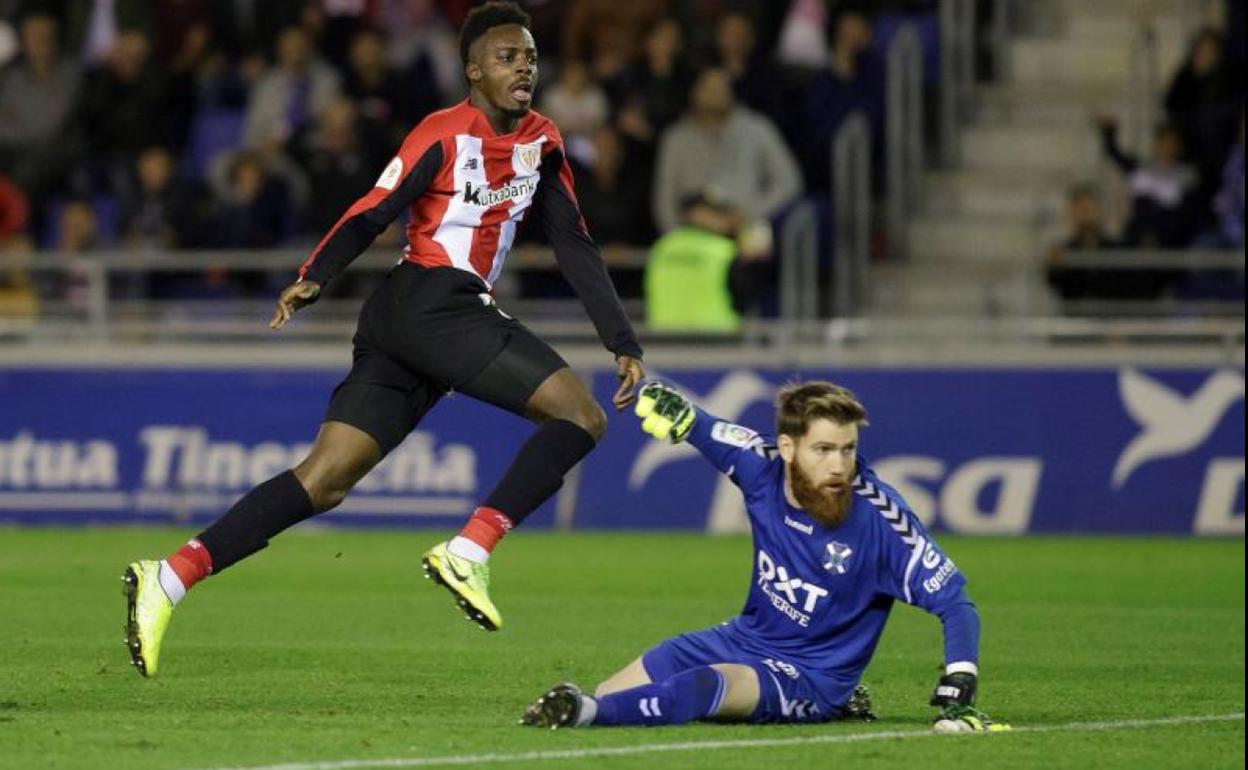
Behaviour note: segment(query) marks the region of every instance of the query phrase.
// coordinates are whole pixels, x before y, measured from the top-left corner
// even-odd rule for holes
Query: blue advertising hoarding
[[[310,446],[341,373],[322,370],[140,370],[0,370],[0,520],[28,522],[149,520],[202,521],[215,518],[246,490],[302,460]],[[503,472],[532,427],[526,421],[502,411],[481,406],[462,396],[445,397],[409,438],[366,477],[341,507],[321,520],[334,523],[450,525],[465,518]],[[533,516],[538,523],[551,520],[552,500]]]
[[[1241,370],[1033,369],[868,369],[794,372],[744,368],[661,372],[718,417],[769,432],[776,387],[795,378],[830,378],[855,390],[871,412],[861,449],[884,479],[898,488],[924,520],[938,530],[980,534],[1061,533],[1181,533],[1239,535],[1244,533],[1244,376]],[[104,521],[204,521],[219,515],[240,493],[302,459],[340,373],[323,370],[0,369],[0,520],[34,523]],[[454,526],[487,494],[531,429],[522,419],[454,395],[443,400],[417,429],[325,522]],[[672,528],[732,532],[746,528],[736,489],[688,448],[647,440],[631,416],[611,413],[608,434],[561,492],[525,525],[551,526],[558,506],[572,526],[599,528]],[[594,375],[594,392],[605,405],[617,386],[613,374]]]
[[[854,370],[791,372],[742,369],[716,372],[673,372],[666,377],[716,416],[769,433],[774,420],[773,396],[780,385],[794,379],[831,379],[854,390],[868,408],[871,424],[861,433],[861,450],[883,479],[898,489],[928,526],[962,533],[1013,534],[1028,532],[1122,532],[1240,534],[1244,532],[1244,379],[1242,371],[1034,370]],[[745,528],[743,507],[730,481],[709,472],[692,448],[654,442],[626,424],[617,424],[611,454],[623,463],[585,463],[577,521],[586,526],[666,527],[700,516],[709,531],[736,531]],[[608,397],[614,384],[606,375],[596,382],[599,398]]]

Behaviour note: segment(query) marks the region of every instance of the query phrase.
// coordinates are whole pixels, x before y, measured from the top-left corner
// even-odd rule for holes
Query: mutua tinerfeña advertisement
[[[1244,534],[1244,374],[1239,369],[918,369],[766,370],[743,368],[651,372],[681,389],[719,419],[768,434],[773,430],[775,389],[787,382],[826,378],[853,389],[870,411],[870,425],[861,432],[861,454],[883,479],[896,488],[922,520],[937,531],[1003,535],[1070,532]],[[212,520],[248,489],[298,462],[306,454],[340,373],[325,370],[57,369],[0,370],[0,520],[39,523],[141,521],[190,523]],[[559,493],[525,524],[532,528],[561,524],[584,528],[669,528],[738,533],[748,528],[739,492],[688,446],[659,443],[642,434],[633,415],[609,409],[616,378],[604,371],[592,376],[594,392],[610,414],[608,433]],[[322,522],[333,524],[456,526],[488,493],[532,428],[523,419],[452,394]]]

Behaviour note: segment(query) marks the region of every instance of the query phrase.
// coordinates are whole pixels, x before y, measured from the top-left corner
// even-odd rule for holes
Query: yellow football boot
[[[173,610],[173,605],[161,585],[159,578],[160,562],[151,560],[133,562],[128,566],[123,577],[124,591],[127,601],[126,637],[125,642],[133,664],[144,677],[153,677],[157,674],[161,644]]]
[[[468,618],[474,621],[487,631],[498,631],[503,625],[501,615],[489,597],[489,566],[456,556],[448,551],[448,542],[444,541],[434,546],[423,555],[422,564],[427,577],[444,586],[450,591]]]

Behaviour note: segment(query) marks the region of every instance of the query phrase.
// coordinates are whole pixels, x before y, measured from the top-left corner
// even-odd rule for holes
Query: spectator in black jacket
[[[1154,160],[1145,163],[1123,151],[1118,143],[1116,121],[1104,120],[1101,127],[1104,151],[1127,176],[1131,199],[1129,216],[1123,235],[1124,245],[1131,247],[1172,249],[1187,248],[1191,243],[1200,225],[1199,182],[1197,172],[1182,161],[1184,142],[1177,128],[1166,123],[1158,128],[1154,136]]]
[[[1167,94],[1165,104],[1169,120],[1180,132],[1190,158],[1200,174],[1200,196],[1202,202],[1208,202],[1218,189],[1222,167],[1235,140],[1239,113],[1243,104],[1243,84],[1240,69],[1227,54],[1225,35],[1216,29],[1209,28],[1199,32],[1192,44],[1184,64],[1172,81]]]
[[[139,156],[134,168],[135,182],[132,189],[122,200],[121,221],[122,231],[126,245],[132,248],[161,250],[197,247],[201,237],[199,202],[202,195],[177,177],[173,158],[166,148],[155,144],[143,151]]]
[[[132,167],[140,152],[153,144],[168,142],[172,137],[172,127],[165,107],[166,79],[152,58],[150,41],[145,33],[135,30],[122,32],[105,61],[87,74],[83,95],[82,120],[86,128],[90,165],[97,176],[90,186],[120,193],[124,190]]]
[[[655,234],[649,215],[650,197],[647,174],[628,158],[626,146],[617,132],[609,127],[600,127],[592,136],[590,158],[587,165],[579,165],[575,174],[578,203],[596,242],[603,244],[605,253],[610,259],[610,247],[614,245],[645,246],[652,242]]]
[[[1106,252],[1120,249],[1123,245],[1106,231],[1103,208],[1098,190],[1088,183],[1073,186],[1068,195],[1067,221],[1069,230],[1066,239],[1051,250],[1047,270],[1047,282],[1064,301],[1097,300],[1148,300],[1157,298],[1170,280],[1170,275],[1160,271],[1133,269],[1117,269],[1110,267],[1082,267],[1069,264],[1070,252]]]

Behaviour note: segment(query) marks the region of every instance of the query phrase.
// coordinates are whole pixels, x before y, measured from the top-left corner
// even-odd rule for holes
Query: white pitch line
[[[432,757],[362,759],[244,766],[218,767],[210,770],[365,770],[371,768],[414,768],[465,765],[500,764],[517,762],[561,760],[671,752],[782,747],[852,743],[894,739],[1005,736],[1022,733],[1073,732],[1109,731],[1213,722],[1244,720],[1244,712],[1227,714],[1180,716],[1164,718],[1101,721],[1015,727],[1010,732],[943,734],[930,730],[901,730],[785,738],[678,742],[631,746],[536,751],[506,754],[502,753]]]

